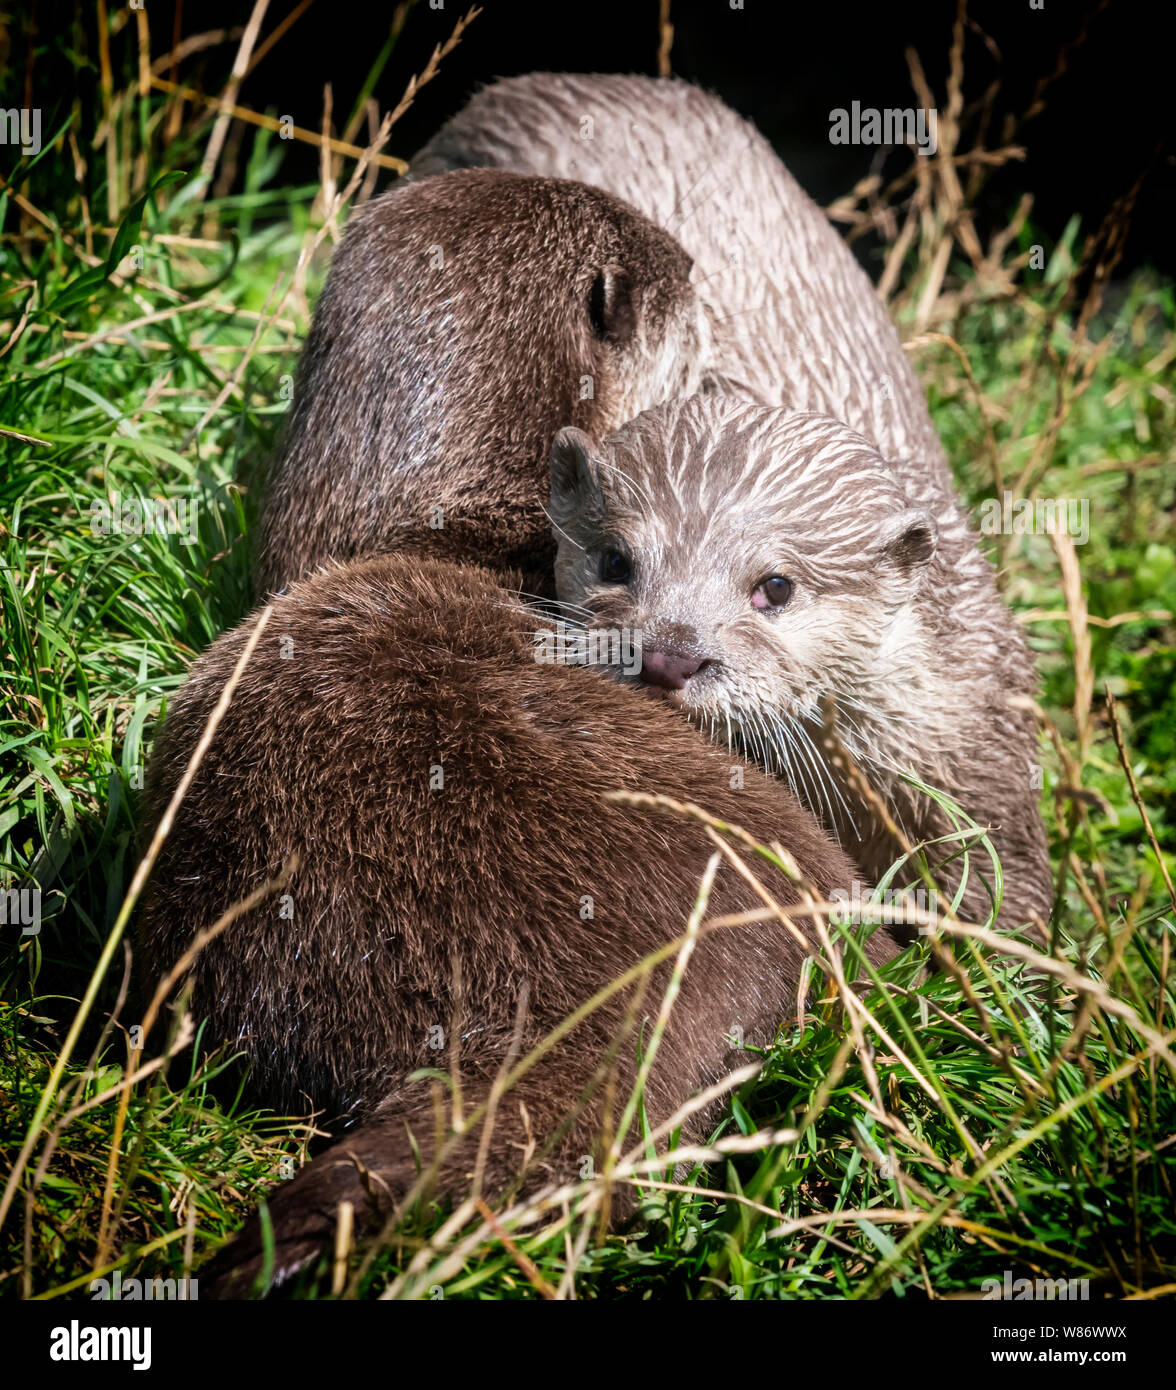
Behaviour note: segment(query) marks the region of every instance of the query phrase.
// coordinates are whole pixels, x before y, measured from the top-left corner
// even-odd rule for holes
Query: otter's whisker
[[[821,803],[823,798],[828,817],[827,824],[832,827],[836,824],[832,806],[818,773],[811,767],[806,751],[797,735],[802,731],[801,725],[786,713],[782,719],[777,719],[780,728],[790,747],[795,753],[798,767],[805,774],[805,785],[807,789],[810,785],[807,775],[810,771],[816,775],[812,785],[815,789],[806,796],[805,801],[814,814],[822,816]]]
[[[785,726],[777,720],[777,730],[783,741],[779,738],[773,742],[774,750],[783,761],[785,776],[794,793],[803,804],[816,813],[811,790],[799,774],[798,767],[793,764],[792,753],[796,752],[799,760],[799,750],[795,748],[790,734]]]
[[[627,472],[618,466],[601,460],[596,460],[599,466],[617,474],[632,490],[644,507],[649,515],[654,515],[652,502],[648,495]]]
[[[814,744],[811,735],[803,723],[798,722],[796,727],[799,736],[808,750],[815,771],[833,792],[852,831],[856,836],[857,830],[851,810],[840,785],[818,747]],[[836,820],[832,816],[832,807],[830,807],[831,824],[836,824]]]
[[[576,611],[590,617],[595,615],[595,611],[587,606],[548,596],[536,594],[520,590],[518,595],[527,601],[551,607]]]

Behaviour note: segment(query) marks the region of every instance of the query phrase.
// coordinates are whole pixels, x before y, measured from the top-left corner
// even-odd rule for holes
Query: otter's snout
[[[698,659],[663,651],[647,650],[642,653],[642,664],[639,676],[642,681],[671,690],[679,690],[684,688],[688,680],[706,666],[712,664],[709,658]]]

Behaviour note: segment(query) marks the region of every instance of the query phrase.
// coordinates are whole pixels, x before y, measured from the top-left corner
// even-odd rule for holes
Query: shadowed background
[[[1037,11],[1026,0],[975,0],[969,7],[964,55],[964,102],[979,103],[992,82],[999,82],[987,144],[999,145],[1005,116],[1020,118],[1032,107],[1042,82],[1044,106],[1015,132],[1028,157],[993,172],[978,206],[980,234],[1005,224],[1022,191],[1034,194],[1033,222],[1052,240],[1076,212],[1088,233],[1147,169],[1119,274],[1147,263],[1169,271],[1176,266],[1176,163],[1173,156],[1170,70],[1175,28],[1168,8],[1049,0]],[[855,101],[878,108],[914,106],[906,49],[915,48],[938,102],[944,100],[955,8],[948,0],[918,0],[898,6],[870,4],[790,5],[754,0],[734,11],[727,0],[676,1],[672,8],[672,71],[712,89],[761,128],[806,189],[822,204],[831,203],[872,169],[876,148],[829,145],[829,111]],[[485,0],[482,13],[400,121],[386,150],[407,157],[484,81],[537,69],[657,73],[659,33],[657,0],[597,0],[581,7],[541,0]],[[324,81],[333,85],[336,132],[344,125],[366,76],[390,33],[395,5],[336,5],[316,0],[242,85],[241,104],[291,117],[302,127],[321,128]],[[415,4],[374,91],[383,109],[396,105],[408,75],[422,70],[434,45],[446,40],[467,5],[445,0],[443,10]],[[207,0],[179,11],[181,33],[245,24],[251,7],[240,0]],[[173,40],[175,6],[151,3],[152,53],[165,53]],[[184,64],[185,81],[207,68],[209,92],[219,91],[229,47]],[[301,145],[290,154],[289,174],[316,178],[317,151]],[[273,0],[262,29],[268,34],[294,6],[285,0]],[[29,10],[34,23],[44,24],[44,4]],[[904,166],[899,155],[885,165],[891,176]]]

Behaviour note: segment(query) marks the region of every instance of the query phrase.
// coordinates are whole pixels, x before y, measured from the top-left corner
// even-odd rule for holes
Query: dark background
[[[1038,82],[1065,67],[1046,93],[1047,105],[1015,138],[1028,147],[1028,159],[994,174],[980,204],[981,231],[1005,224],[1022,191],[1034,194],[1033,223],[1052,241],[1075,212],[1088,232],[1147,169],[1120,272],[1149,263],[1176,273],[1176,184],[1172,7],[1091,0],[1044,0],[1044,10],[1031,9],[1029,0],[972,0],[964,56],[964,102],[977,101],[996,78],[1001,81],[989,145],[997,143],[1005,113],[1020,117],[1031,104]],[[915,106],[904,50],[915,47],[942,108],[955,7],[951,0],[915,0],[911,3],[793,3],[747,0],[741,12],[724,0],[673,0],[673,72],[712,89],[762,129],[807,190],[823,205],[846,193],[870,168],[876,149],[828,144],[829,112],[856,99],[866,106]],[[482,13],[394,131],[388,152],[409,157],[479,82],[535,69],[657,72],[658,0],[485,0]],[[320,128],[324,82],[333,83],[337,133],[347,118],[368,70],[389,33],[394,6],[317,0],[243,84],[241,104],[292,116],[302,127]],[[468,5],[449,0],[437,11],[421,0],[412,12],[375,93],[384,109],[397,103],[409,75],[422,69],[434,44],[444,40]],[[245,22],[250,6],[242,0],[203,0],[183,11],[183,33]],[[148,0],[154,56],[170,46],[174,9],[160,0]],[[200,60],[214,92],[235,49],[233,44]],[[302,147],[290,155],[290,176],[316,178],[316,152]],[[293,0],[273,0],[262,30],[264,38],[292,8]],[[901,154],[886,165],[892,174],[903,167]],[[184,67],[189,82],[201,63]]]

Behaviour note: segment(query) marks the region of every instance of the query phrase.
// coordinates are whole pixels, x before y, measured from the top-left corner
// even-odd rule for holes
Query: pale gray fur
[[[1048,916],[1052,897],[1048,856],[1031,780],[1032,716],[1011,702],[1032,680],[1024,645],[1009,641],[1007,615],[993,589],[959,585],[955,561],[945,556],[930,509],[911,499],[902,478],[865,437],[827,416],[761,407],[732,398],[700,396],[651,409],[599,445],[578,430],[562,430],[554,445],[551,513],[557,537],[556,586],[560,599],[592,610],[592,625],[640,630],[645,648],[708,662],[670,697],[715,738],[728,738],[788,778],[874,880],[898,855],[843,776],[819,752],[823,702],[833,696],[843,743],[912,840],[932,838],[950,827],[933,803],[901,779],[905,771],[952,795],[980,825],[991,827],[1006,878],[1004,922]],[[769,614],[752,607],[751,593],[768,575],[785,575],[795,587],[789,604]],[[601,554],[618,548],[632,563],[629,583],[605,583],[600,576]],[[982,921],[990,900],[974,879],[964,909]],[[983,851],[973,855],[971,867],[990,873]]]

